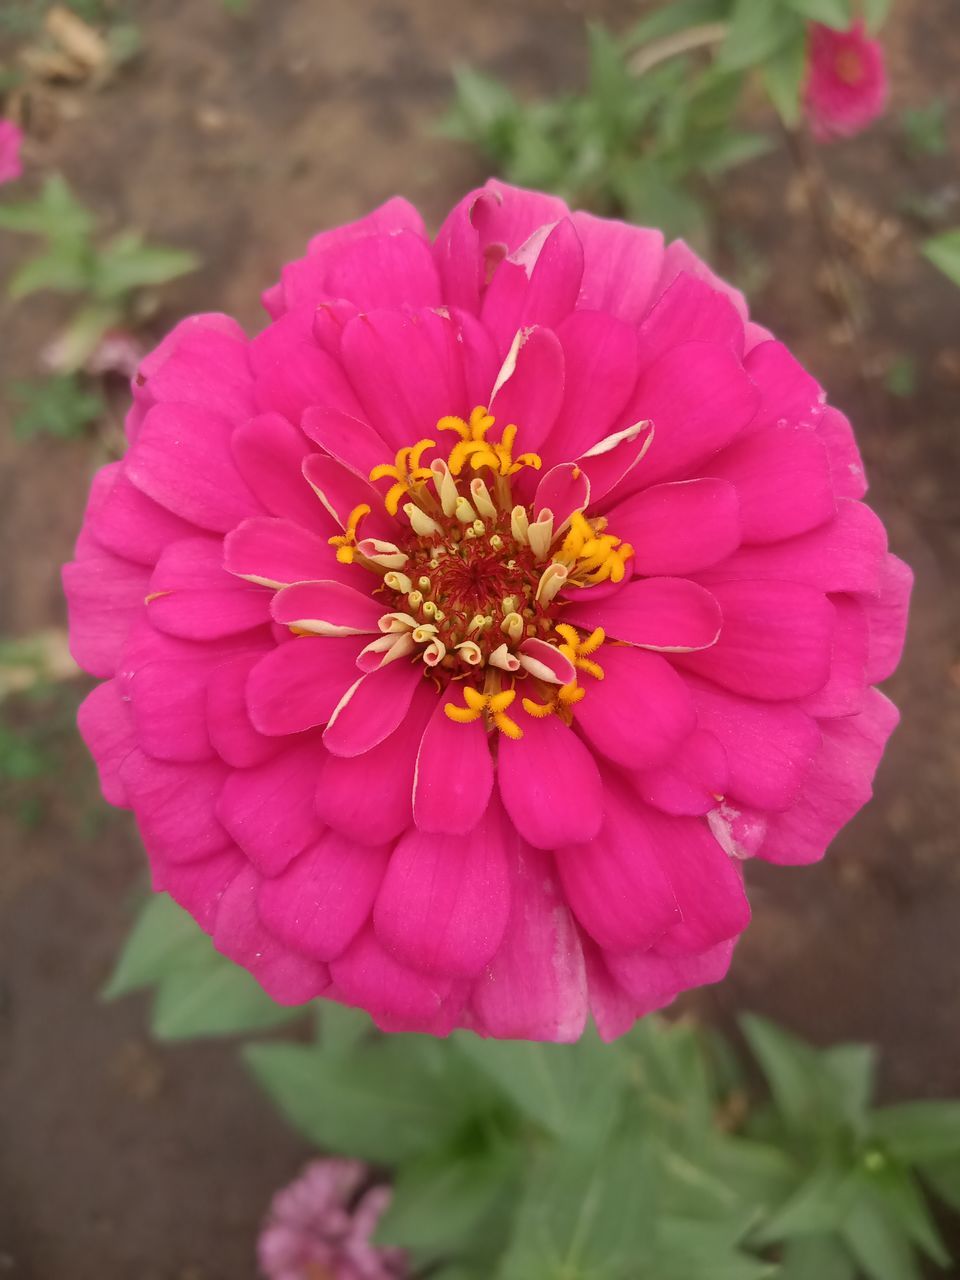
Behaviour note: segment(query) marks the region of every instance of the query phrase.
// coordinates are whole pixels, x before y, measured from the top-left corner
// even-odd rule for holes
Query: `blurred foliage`
[[[523,103],[500,81],[465,66],[455,72],[455,105],[438,127],[445,136],[476,145],[492,162],[495,173],[508,181],[556,193],[579,207],[661,227],[671,235],[701,238],[706,223],[702,199],[715,181],[774,146],[771,137],[738,123],[748,77],[757,75],[786,126],[794,127],[800,118],[808,22],[814,20],[842,29],[853,21],[852,0],[673,0],[645,16],[620,39],[596,24],[588,28],[588,81],[586,91]],[[888,6],[879,0],[864,7],[873,26],[883,22]]]
[[[728,1041],[712,1030],[649,1016],[616,1043],[603,1045],[592,1030],[574,1045],[486,1040],[461,1031],[445,1039],[378,1032],[364,1013],[320,1000],[300,1010],[276,1007],[246,973],[219,955],[186,913],[164,898],[152,898],[133,930],[106,993],[113,996],[142,987],[155,988],[153,1030],[165,1038],[263,1030],[313,1011],[314,1036],[310,1042],[269,1039],[247,1045],[243,1055],[257,1080],[292,1126],[320,1149],[356,1157],[393,1171],[394,1195],[377,1233],[382,1242],[407,1249],[418,1274],[461,1280],[857,1280],[919,1280],[923,1258],[947,1266],[948,1256],[927,1202],[930,1195],[960,1211],[960,1102],[916,1102],[876,1108],[872,1103],[875,1061],[869,1046],[848,1043],[819,1051],[759,1017],[744,1017],[741,1027],[756,1067],[748,1071]],[[751,1084],[758,1068],[766,1085],[761,1093]]]
[[[923,246],[924,255],[955,284],[960,286],[960,228],[956,228],[927,239]]]
[[[933,155],[943,155],[947,149],[946,122],[947,105],[945,99],[940,98],[922,107],[906,108],[901,112],[900,123],[905,138],[911,150],[917,153]]]
[[[15,438],[26,441],[42,436],[64,439],[76,438],[85,434],[88,427],[102,417],[106,408],[103,397],[89,386],[76,374],[62,374],[31,382],[15,381],[10,384],[10,394],[18,407],[12,420]]]

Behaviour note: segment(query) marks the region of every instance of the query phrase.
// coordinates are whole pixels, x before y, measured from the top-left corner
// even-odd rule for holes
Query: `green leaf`
[[[853,21],[850,0],[785,0],[788,6],[805,19],[819,23],[838,30],[847,30]]]
[[[884,381],[884,386],[888,393],[899,398],[909,398],[913,396],[916,390],[917,380],[917,363],[915,359],[909,356],[901,356],[894,359],[887,370]]]
[[[497,1280],[626,1280],[640,1272],[653,1247],[656,1217],[657,1164],[653,1142],[635,1130],[621,1131],[601,1149],[563,1145],[542,1152],[526,1180],[511,1242],[497,1272]]]
[[[801,115],[802,92],[806,69],[806,33],[802,29],[772,54],[762,66],[762,76],[765,87],[783,123],[789,127],[796,125]]]
[[[473,1096],[469,1084],[464,1083],[443,1043],[422,1044],[419,1037],[401,1036],[375,1043],[345,1058],[325,1054],[322,1049],[289,1044],[261,1044],[247,1047],[243,1056],[257,1079],[291,1125],[318,1146],[371,1161],[395,1164],[418,1155],[451,1137],[463,1125]]]
[[[833,1233],[839,1229],[852,1209],[858,1187],[851,1171],[825,1165],[815,1170],[798,1189],[755,1234],[754,1238],[759,1245],[767,1245],[800,1236]]]
[[[748,161],[770,152],[774,146],[771,139],[761,134],[733,131],[729,131],[712,141],[708,155],[697,165],[700,171],[709,176],[717,176]]]
[[[594,1033],[587,1032],[577,1043],[565,1045],[534,1042],[482,1039],[466,1032],[452,1037],[457,1048],[471,1063],[493,1081],[522,1113],[548,1131],[561,1138],[594,1140],[603,1136],[618,1114],[627,1083],[625,1061],[614,1046],[602,1044]]]
[[[882,1143],[899,1159],[907,1163],[914,1163],[960,1156],[960,1102],[916,1101],[883,1108],[874,1112],[871,1118],[872,1135]]]
[[[282,1025],[303,1014],[303,1008],[280,1005],[273,1001],[248,972],[215,952],[215,962],[169,974],[161,983],[154,1003],[151,1024],[157,1039],[169,1040],[260,1031]]]
[[[862,1197],[849,1215],[842,1230],[844,1240],[868,1280],[921,1280],[920,1272],[908,1238],[891,1217],[882,1203],[871,1197]]]
[[[877,1172],[865,1170],[860,1176],[871,1192],[878,1195],[886,1206],[889,1216],[899,1222],[907,1236],[934,1261],[941,1266],[949,1265],[950,1258],[918,1184],[909,1171],[888,1162]]]
[[[956,228],[926,240],[923,246],[923,254],[955,284],[960,286],[960,228]]]
[[[12,276],[7,287],[8,297],[18,300],[34,292],[46,289],[70,293],[81,292],[90,288],[92,276],[92,258],[86,245],[72,240],[66,241],[51,241],[47,251],[27,261]]]
[[[93,215],[75,199],[63,178],[58,175],[52,175],[46,179],[40,195],[36,200],[10,205],[0,204],[0,230],[36,235],[59,241],[71,239],[82,240],[92,232],[95,224]]]
[[[157,983],[177,970],[202,964],[212,947],[209,940],[189,914],[181,908],[166,894],[152,894],[147,900],[123,946],[112,973],[101,995],[109,1000]]]
[[[765,62],[782,47],[795,40],[804,20],[777,0],[735,0],[728,34],[717,56],[716,66],[727,71],[742,70]]]
[[[792,1126],[802,1127],[806,1118],[817,1106],[816,1073],[816,1053],[811,1047],[773,1024],[754,1015],[744,1015],[740,1020],[741,1027],[751,1049],[758,1061],[769,1085],[775,1106],[786,1122]]]
[[[741,1232],[739,1223],[703,1222],[694,1218],[666,1215],[658,1218],[656,1226],[656,1257],[649,1270],[641,1273],[645,1280],[763,1280],[774,1275],[776,1268],[770,1264],[744,1255],[737,1247]],[[629,1280],[634,1280],[635,1272],[629,1272]]]
[[[777,1280],[856,1280],[857,1272],[852,1258],[842,1243],[832,1238],[811,1236],[791,1240],[784,1249],[781,1267],[777,1274]]]
[[[886,21],[892,4],[892,0],[860,0],[862,11],[867,29],[872,33],[880,29]]]
[[[900,114],[900,123],[906,140],[912,151],[923,154],[940,155],[945,153],[948,145],[946,131],[946,101],[942,96],[924,107],[906,108]]]
[[[937,1160],[922,1164],[920,1171],[924,1180],[934,1193],[956,1212],[960,1213],[960,1156],[944,1160]]]
[[[318,1041],[326,1055],[347,1056],[375,1032],[375,1027],[369,1015],[363,1010],[345,1006],[331,1000],[319,1000],[316,1005]]]
[[[851,1043],[837,1045],[821,1052],[818,1056],[825,1078],[825,1086],[835,1112],[858,1133],[862,1132],[866,1123],[867,1111],[873,1094],[876,1065],[876,1052],[871,1045]]]
[[[480,1225],[487,1225],[487,1232],[498,1223],[508,1223],[519,1180],[519,1148],[498,1147],[470,1156],[449,1148],[431,1152],[402,1166],[395,1182],[390,1205],[378,1225],[376,1235],[379,1242],[412,1250],[421,1262],[435,1261],[439,1256],[464,1254],[470,1237]],[[495,1213],[495,1222],[485,1223]]]
[[[111,241],[98,255],[94,288],[98,297],[105,299],[121,299],[137,288],[164,284],[196,269],[198,260],[195,254],[182,250],[145,244],[139,233],[125,233]]]
[[[25,440],[45,435],[62,439],[74,438],[81,435],[87,427],[106,412],[106,405],[99,395],[87,389],[75,374],[62,374],[49,377],[35,382],[17,381],[10,384],[11,395],[21,407],[14,417],[13,426],[14,434],[18,439]]]
[[[58,369],[66,373],[74,373],[81,369],[93,353],[106,333],[121,322],[123,318],[122,309],[114,302],[95,301],[82,306],[74,313],[56,345]]]

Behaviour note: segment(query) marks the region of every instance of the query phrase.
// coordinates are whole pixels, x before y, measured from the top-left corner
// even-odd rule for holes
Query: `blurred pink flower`
[[[882,114],[889,96],[882,44],[867,35],[861,20],[847,31],[838,31],[817,23],[810,23],[805,107],[814,137],[821,141],[856,135]]]
[[[23,169],[21,157],[21,148],[23,136],[21,129],[11,120],[0,119],[0,184],[14,181],[22,175]]]
[[[689,987],[721,979],[749,915],[740,859],[812,863],[864,802],[897,711],[873,686],[894,670],[902,643],[911,578],[863,497],[867,484],[850,424],[785,346],[749,319],[744,299],[679,240],[567,209],[560,199],[491,182],[456,205],[431,242],[414,207],[397,198],[355,223],[320,234],[264,298],[272,321],[252,341],[225,315],[186,319],[139,366],[126,457],[97,473],[73,562],[64,568],[73,656],[103,682],[81,707],[80,724],[110,801],[134,809],[158,889],[167,891],[280,1002],[323,997],[366,1008],[382,1028],[445,1034],[458,1025],[498,1038],[575,1040],[591,1014],[607,1039]]]
[[[379,1219],[390,1201],[391,1189],[377,1185],[358,1195],[370,1172],[361,1162],[338,1159],[322,1159],[309,1163],[298,1178],[275,1195],[258,1241],[258,1261],[266,1280],[400,1280],[408,1274],[402,1250],[375,1247],[370,1241]]]

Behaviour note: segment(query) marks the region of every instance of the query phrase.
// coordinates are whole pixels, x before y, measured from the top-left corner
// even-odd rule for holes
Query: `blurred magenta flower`
[[[817,23],[810,24],[805,106],[813,135],[821,141],[858,134],[883,113],[888,97],[888,83],[881,43],[867,35],[862,20],[846,31],[839,31]]]
[[[0,119],[0,185],[20,178],[23,172],[21,149],[23,137],[22,131],[13,121],[6,119]]]
[[[370,1170],[360,1162],[341,1159],[319,1159],[308,1164],[298,1178],[275,1195],[258,1241],[258,1264],[266,1280],[400,1280],[408,1274],[402,1250],[374,1247],[372,1237],[380,1217],[389,1203],[391,1192],[387,1186],[374,1186],[361,1193],[361,1187],[369,1183]]]
[[[460,201],[431,243],[414,208],[395,198],[359,222],[320,234],[264,298],[273,321],[252,341],[221,314],[187,319],[139,366],[126,457],[96,474],[74,562],[64,568],[73,655],[103,683],[84,702],[79,721],[110,802],[134,809],[158,890],[166,890],[282,1003],[322,996],[368,1009],[383,1029],[446,1033],[459,1024],[493,1037],[574,1040],[591,1010],[602,1035],[613,1037],[687,987],[720,979],[749,916],[740,859],[810,863],[863,804],[897,712],[872,686],[894,670],[902,643],[911,577],[862,498],[867,484],[850,425],[783,345],[748,319],[745,301],[678,240],[570,210],[557,199],[492,182]]]

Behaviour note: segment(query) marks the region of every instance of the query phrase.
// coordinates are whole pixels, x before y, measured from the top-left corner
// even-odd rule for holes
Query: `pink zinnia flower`
[[[312,1161],[295,1181],[275,1195],[258,1242],[258,1261],[266,1280],[400,1280],[407,1275],[404,1253],[400,1250],[378,1248],[372,1244],[373,1232],[391,1197],[390,1188],[382,1186],[371,1187],[360,1195],[361,1186],[369,1183],[369,1169],[355,1160],[327,1159]]]
[[[491,182],[456,206],[431,244],[415,209],[396,198],[359,222],[319,235],[264,299],[274,321],[251,341],[224,315],[187,319],[140,365],[126,457],[97,473],[74,562],[65,567],[73,654],[101,683],[79,715],[108,800],[134,809],[154,878],[281,1002],[321,996],[366,1008],[383,1028],[566,1040],[578,1037],[591,1008],[603,1036],[615,1036],[687,987],[721,978],[749,914],[739,859],[810,863],[864,803],[896,710],[871,686],[894,670],[902,642],[910,577],[863,498],[866,482],[850,425],[782,344],[747,319],[745,303],[680,241],[665,247],[661,233],[570,212],[560,200]]]
[[[0,119],[0,185],[20,178],[23,172],[23,167],[20,153],[23,136],[21,129],[12,121],[7,119]]]
[[[882,114],[887,101],[888,85],[881,43],[867,35],[861,20],[846,31],[839,31],[817,23],[810,24],[805,105],[813,134],[820,141],[856,135]]]

